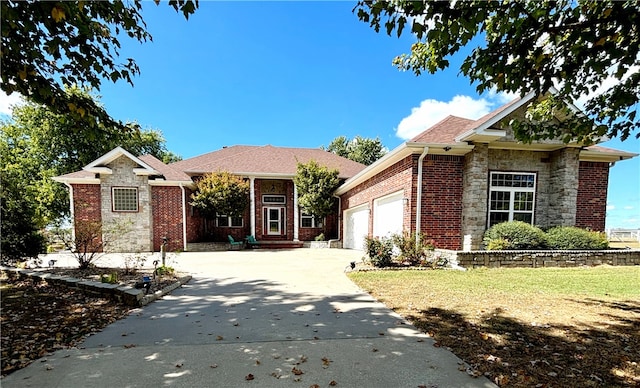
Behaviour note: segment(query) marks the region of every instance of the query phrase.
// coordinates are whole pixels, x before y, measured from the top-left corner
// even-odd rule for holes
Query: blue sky
[[[132,87],[124,82],[105,82],[99,94],[108,112],[115,118],[138,122],[144,127],[163,131],[169,150],[187,158],[235,144],[316,147],[326,145],[338,135],[378,137],[390,150],[449,114],[470,118],[477,118],[509,100],[508,96],[492,93],[479,96],[467,79],[457,75],[461,56],[453,58],[450,68],[434,75],[425,74],[419,77],[410,72],[401,72],[390,64],[395,55],[408,52],[413,41],[410,36],[398,38],[376,33],[351,12],[355,2],[204,2],[188,21],[164,4],[157,6],[152,2],[143,3],[143,16],[154,41],[143,44],[122,38],[121,58],[134,57],[141,70]],[[640,157],[618,163],[611,169],[607,223],[608,227],[640,228]],[[630,138],[624,142],[613,140],[602,145],[640,154],[640,140]]]

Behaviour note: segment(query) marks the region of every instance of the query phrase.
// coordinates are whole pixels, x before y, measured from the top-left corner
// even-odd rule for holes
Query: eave
[[[405,142],[400,145],[377,161],[349,179],[335,191],[335,195],[342,195],[359,184],[373,177],[399,161],[412,154],[420,154],[428,147],[428,155],[446,155],[461,156],[465,155],[473,150],[475,146],[464,143],[445,144],[443,143],[427,143]]]

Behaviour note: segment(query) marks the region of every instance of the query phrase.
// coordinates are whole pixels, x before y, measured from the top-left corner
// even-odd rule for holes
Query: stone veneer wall
[[[475,144],[475,149],[464,157],[463,172],[462,217],[462,234],[465,241],[462,248],[466,250],[481,248],[482,237],[486,229],[487,221],[488,185],[488,166],[489,150],[487,144]]]
[[[537,225],[548,227],[563,225],[564,226],[571,226],[575,225],[576,217],[576,202],[578,189],[579,173],[579,148],[565,148],[554,152],[550,155],[549,200],[549,209],[547,213],[548,218],[545,223],[536,222]]]
[[[117,252],[128,252],[137,251],[144,252],[152,250],[152,219],[150,186],[148,184],[148,177],[135,175],[133,168],[139,167],[134,162],[125,156],[121,156],[106,166],[112,169],[112,174],[101,174],[101,213],[103,225],[103,239],[112,241],[106,250]],[[112,206],[112,187],[138,187],[138,212],[114,212]],[[118,224],[124,225],[128,233],[117,233]],[[109,230],[116,228],[116,236],[112,238],[108,236]]]
[[[465,252],[442,250],[436,250],[436,254],[442,257],[446,257],[450,263],[455,262],[464,268],[495,267],[520,267],[527,268],[550,267],[567,267],[605,265],[640,265],[640,250],[560,251],[556,250],[542,251],[475,251]]]
[[[463,226],[462,233],[466,241],[463,245],[465,250],[481,248],[482,238],[487,225],[489,172],[494,171],[517,172],[536,172],[536,186],[534,224],[545,228],[558,225],[576,225],[576,202],[578,198],[579,172],[579,148],[565,148],[551,153],[535,151],[489,149],[486,144],[475,144],[475,149],[464,157],[464,183],[462,221]]]

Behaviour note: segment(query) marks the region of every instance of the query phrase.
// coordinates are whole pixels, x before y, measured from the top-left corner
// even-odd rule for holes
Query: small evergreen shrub
[[[550,229],[547,233],[547,239],[549,248],[563,250],[597,250],[606,249],[609,247],[609,243],[604,233],[582,229],[577,227],[563,226],[559,226]]]
[[[374,237],[373,238],[365,237],[365,250],[372,265],[376,267],[389,267],[392,263],[392,258],[393,244],[391,239],[384,237],[380,238]]]
[[[426,265],[430,264],[429,259],[434,248],[433,241],[428,239],[425,234],[417,234],[414,232],[406,232],[406,231],[400,234],[392,234],[391,239],[392,243],[397,247],[400,253],[398,259],[412,265]]]
[[[489,249],[493,248],[511,250],[538,249],[544,249],[546,246],[546,235],[541,229],[521,221],[510,221],[497,224],[489,228],[485,233],[483,241],[484,245]]]
[[[505,250],[509,249],[509,241],[503,238],[498,238],[490,241],[487,245],[487,250]]]

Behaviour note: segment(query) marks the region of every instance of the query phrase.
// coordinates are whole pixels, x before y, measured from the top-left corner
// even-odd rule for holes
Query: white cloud
[[[18,105],[23,102],[19,93],[12,93],[10,96],[5,94],[4,92],[0,91],[0,114],[11,116],[11,107],[14,105]]]
[[[448,116],[451,115],[472,119],[477,119],[490,112],[494,108],[512,100],[518,96],[506,93],[491,91],[484,97],[477,99],[469,96],[457,95],[447,102],[430,99],[423,100],[418,107],[413,107],[410,114],[402,119],[395,130],[398,137],[405,140],[411,139],[422,132]]]
[[[607,205],[606,208],[607,211],[614,210],[615,208],[615,206],[613,205]]]
[[[634,206],[624,206],[623,210],[624,209],[626,210],[630,210],[634,209]]]

